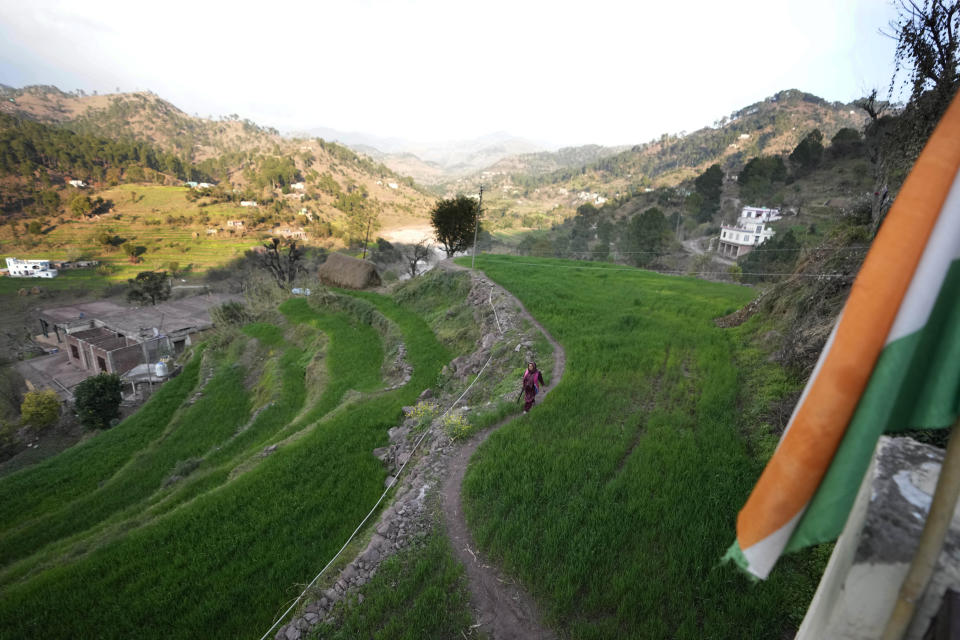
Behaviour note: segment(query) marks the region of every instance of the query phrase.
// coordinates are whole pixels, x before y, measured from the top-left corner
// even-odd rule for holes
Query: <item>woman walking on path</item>
[[[535,397],[544,382],[542,374],[537,368],[535,362],[530,361],[523,376],[524,412],[524,414],[528,413],[535,401]]]

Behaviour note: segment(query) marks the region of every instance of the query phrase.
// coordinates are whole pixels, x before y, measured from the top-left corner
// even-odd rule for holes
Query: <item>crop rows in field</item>
[[[302,584],[336,551],[380,494],[386,472],[370,451],[386,442],[386,430],[397,422],[402,405],[411,403],[423,388],[431,384],[449,355],[420,318],[385,298],[367,295],[358,304],[376,308],[400,328],[415,375],[407,385],[395,391],[348,397],[347,390],[374,391],[379,387],[384,351],[379,335],[347,313],[314,308],[304,299],[292,299],[281,305],[277,322],[250,324],[226,346],[195,355],[181,375],[163,387],[139,413],[112,429],[42,464],[0,480],[2,567],[0,571],[0,637],[240,637],[268,627],[297,584]],[[270,442],[281,445],[268,456],[261,455]]]
[[[567,357],[565,378],[541,406],[493,434],[476,453],[464,482],[464,509],[478,543],[530,588],[543,605],[549,621],[574,638],[771,638],[796,627],[819,577],[809,555],[787,559],[767,583],[756,586],[719,561],[734,537],[734,519],[764,463],[751,454],[738,418],[742,376],[735,365],[735,341],[711,322],[747,302],[754,295],[746,288],[635,270],[612,269],[568,261],[482,256],[476,266],[516,295],[565,348]]]

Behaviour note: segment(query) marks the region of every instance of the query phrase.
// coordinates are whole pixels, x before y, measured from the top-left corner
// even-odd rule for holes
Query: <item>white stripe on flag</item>
[[[895,321],[887,338],[886,344],[916,332],[925,326],[939,294],[948,270],[952,262],[960,257],[960,172],[955,177],[950,191],[945,201],[900,307]]]
[[[780,557],[795,529],[806,508],[806,507],[799,512],[793,518],[771,534],[746,549],[741,550],[748,563],[747,569],[750,573],[763,580],[767,578],[770,572]]]

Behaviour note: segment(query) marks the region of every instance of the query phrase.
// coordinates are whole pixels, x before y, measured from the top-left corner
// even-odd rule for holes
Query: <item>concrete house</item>
[[[735,258],[745,255],[775,235],[775,231],[769,226],[769,222],[781,219],[779,209],[771,209],[760,207],[744,207],[735,225],[722,225],[717,251],[724,257]]]
[[[230,300],[229,296],[207,295],[159,304],[151,307],[131,308],[107,301],[101,301],[43,310],[40,314],[39,321],[43,336],[59,346],[65,352],[70,364],[91,374],[108,373],[124,374],[140,365],[156,363],[162,356],[179,354],[191,345],[195,336],[213,327],[209,308]]]
[[[302,228],[288,227],[278,227],[272,230],[272,235],[299,240],[307,240],[307,234]]]
[[[7,269],[10,276],[15,277],[54,278],[58,273],[57,269],[52,267],[49,260],[26,260],[14,258],[6,258]]]

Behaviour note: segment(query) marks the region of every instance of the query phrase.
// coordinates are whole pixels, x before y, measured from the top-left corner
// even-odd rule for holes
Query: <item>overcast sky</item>
[[[0,82],[8,85],[53,84],[63,89],[107,92],[149,89],[189,113],[218,116],[233,113],[282,130],[324,127],[425,141],[464,139],[498,131],[558,145],[639,143],[667,132],[691,131],[782,89],[797,88],[831,100],[850,101],[876,87],[885,92],[893,69],[894,41],[879,34],[894,14],[888,0],[736,0],[708,2],[615,0],[561,1],[355,0],[302,2],[102,1],[0,0]]]

